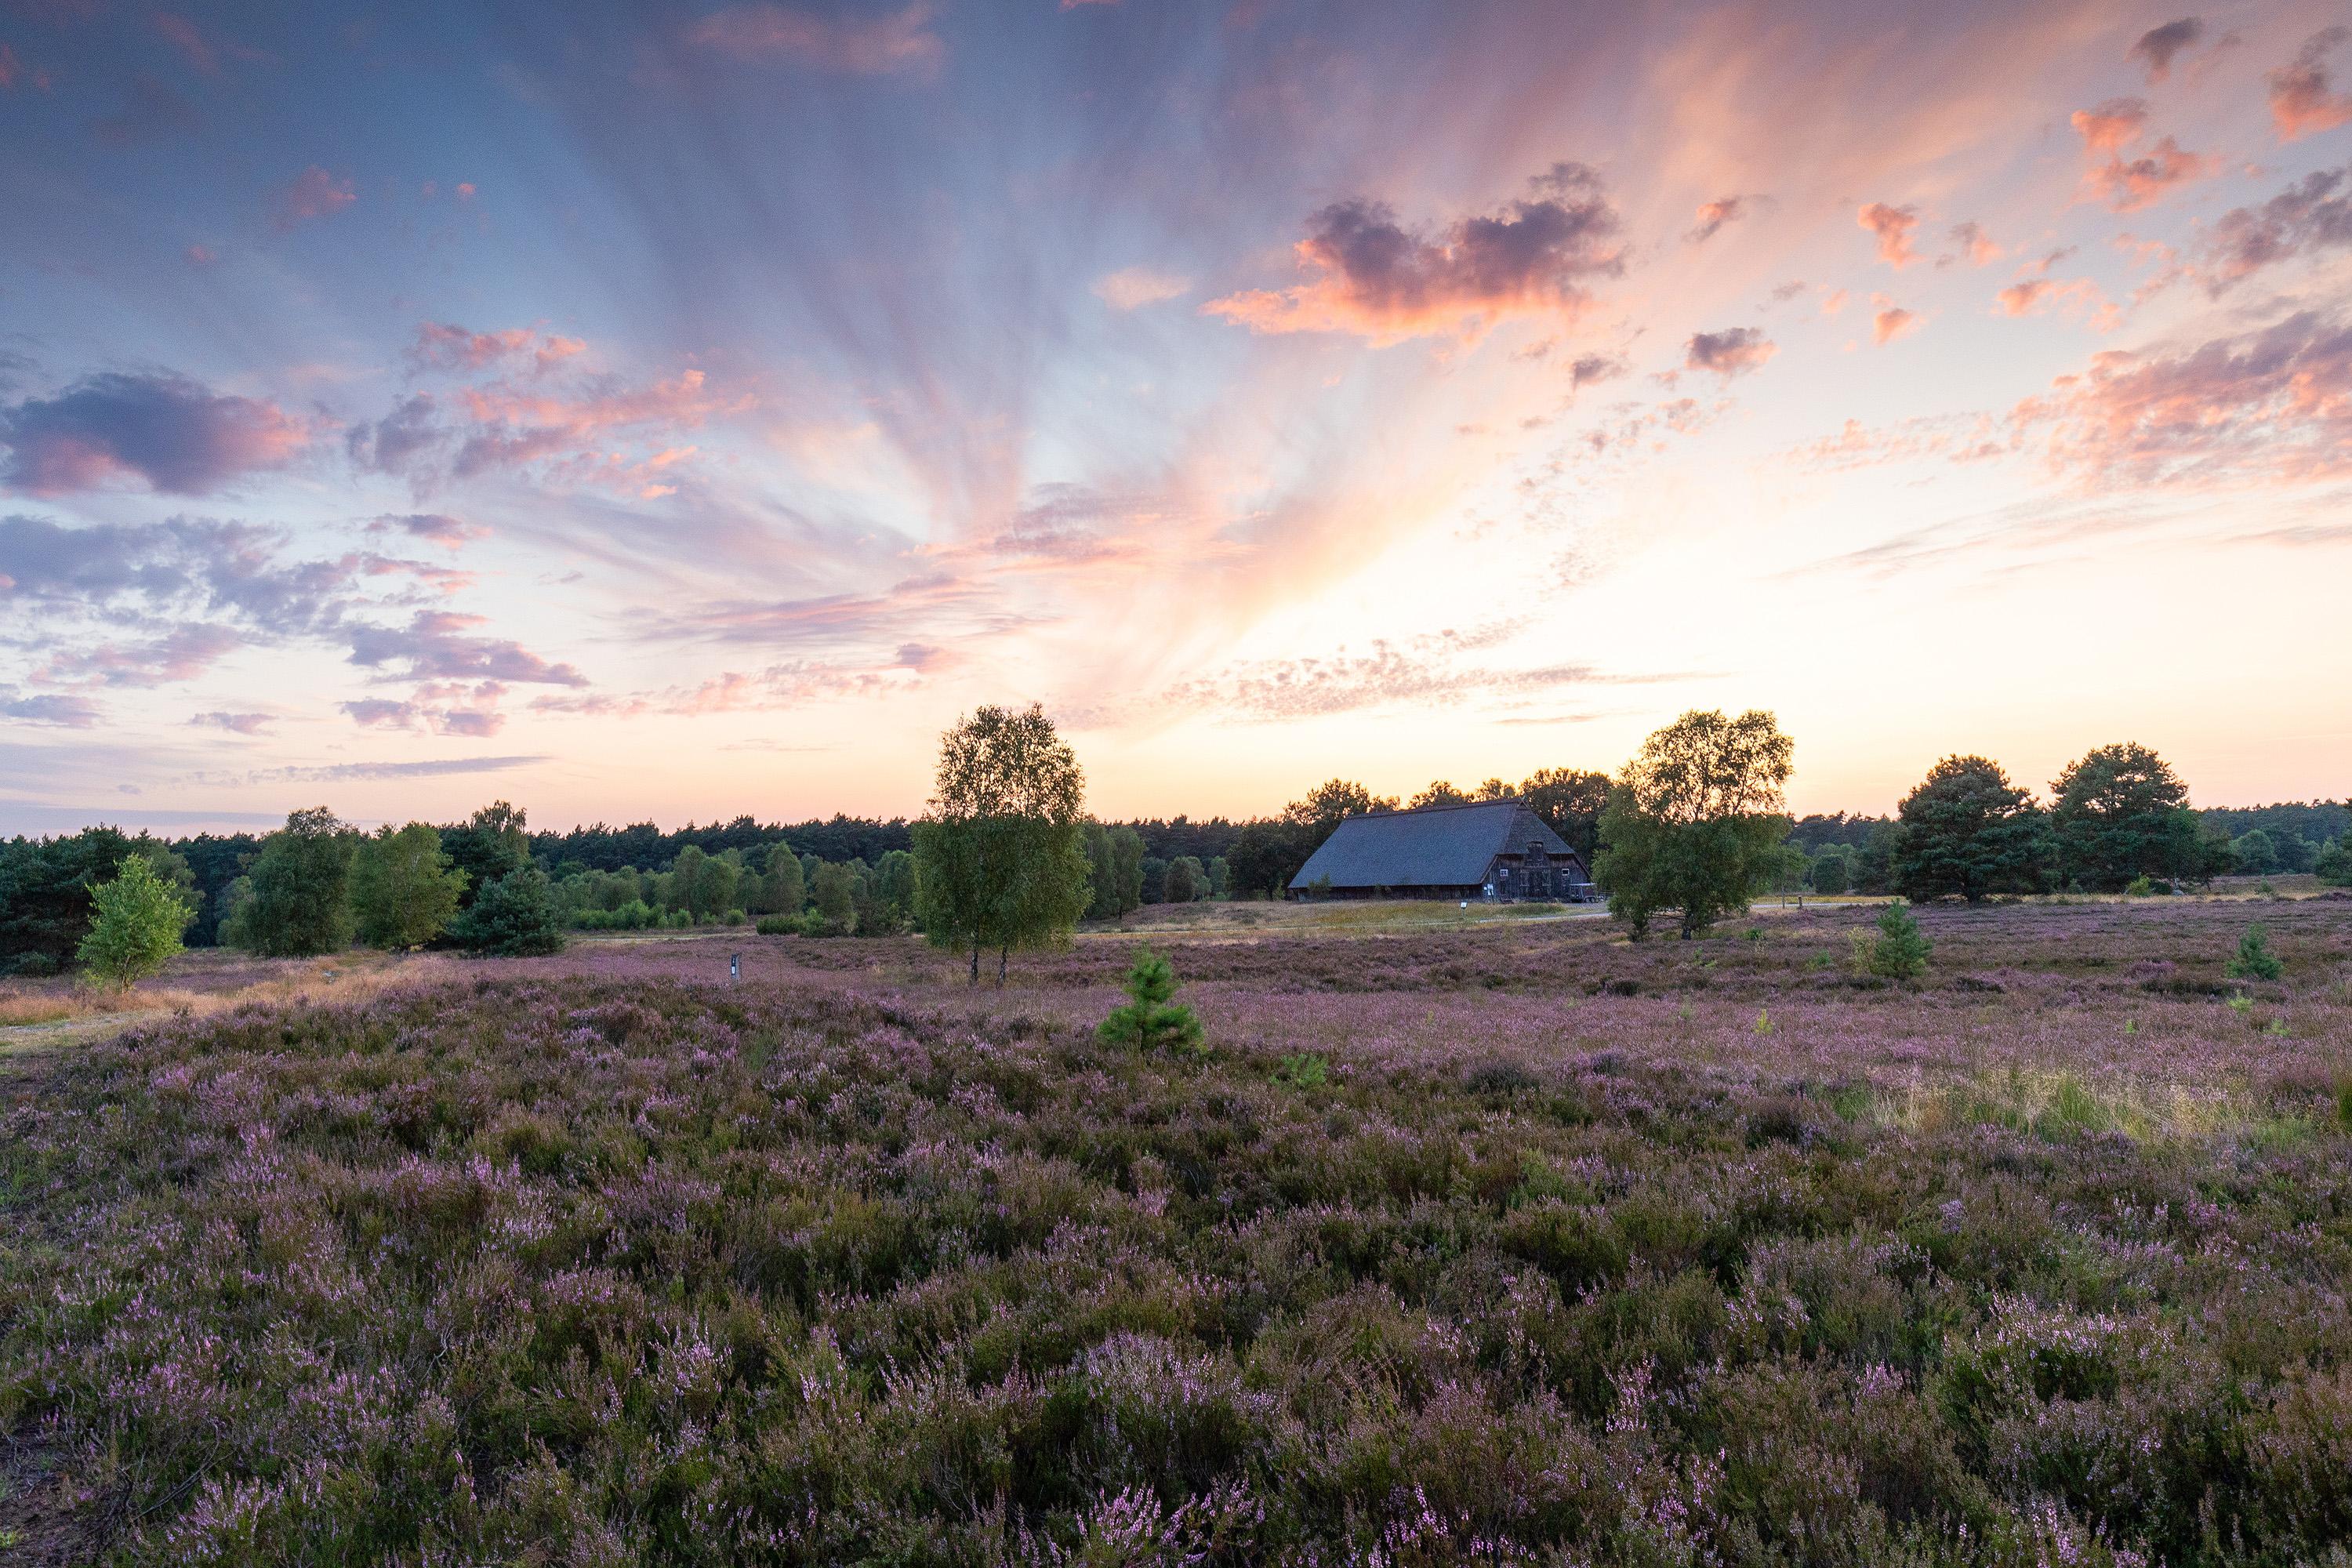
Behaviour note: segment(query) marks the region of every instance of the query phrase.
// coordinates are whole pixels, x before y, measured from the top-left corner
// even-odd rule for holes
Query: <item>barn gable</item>
[[[1402,893],[1470,892],[1485,885],[1498,858],[1518,858],[1533,849],[1547,858],[1573,865],[1581,879],[1582,864],[1570,847],[1538,816],[1516,799],[1507,799],[1360,816],[1345,820],[1289,883],[1294,892],[1326,884],[1335,892],[1388,889]]]

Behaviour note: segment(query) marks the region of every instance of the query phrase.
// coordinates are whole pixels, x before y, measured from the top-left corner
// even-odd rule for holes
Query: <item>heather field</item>
[[[1200,1052],[1139,1053],[1094,1037],[1139,939],[1110,931],[1015,964],[1004,992],[957,985],[954,960],[906,941],[731,938],[584,942],[552,959],[388,963],[316,984],[191,963],[155,983],[165,1007],[110,1038],[0,1055],[0,1558],[31,1563],[2352,1563],[2352,900],[2053,903],[1921,912],[1934,960],[1916,984],[1859,980],[1846,960],[1870,910],[1761,910],[1700,942],[1630,944],[1598,919],[1377,931],[1213,919],[1158,932],[1205,1026]],[[2256,918],[2286,966],[2279,981],[2233,981],[2224,963]]]

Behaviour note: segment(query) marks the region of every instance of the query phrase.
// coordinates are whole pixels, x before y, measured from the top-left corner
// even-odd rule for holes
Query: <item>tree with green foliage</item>
[[[444,848],[454,865],[467,877],[463,901],[468,905],[491,884],[532,863],[526,811],[500,799],[474,812],[466,823],[440,829]]]
[[[1145,950],[1137,956],[1122,984],[1129,1002],[1113,1010],[1097,1027],[1098,1038],[1108,1044],[1147,1050],[1197,1048],[1203,1037],[1199,1019],[1191,1007],[1172,1001],[1178,986],[1170,962],[1163,956]]]
[[[856,928],[856,879],[849,864],[844,862],[822,861],[812,884],[812,900],[823,935],[840,936],[850,934]]]
[[[1901,834],[1893,856],[1892,880],[1904,896],[1916,901],[1957,894],[1974,905],[1991,893],[2036,891],[2042,884],[2054,847],[2047,821],[2028,791],[2013,785],[1999,764],[1984,757],[1952,755],[1940,760],[1900,804]]]
[[[2188,788],[2157,753],[2135,742],[2098,747],[2074,763],[2053,783],[2052,819],[2065,875],[2084,888],[2101,891],[2117,891],[2139,877],[2202,882],[2229,868],[2228,838],[2207,829],[2188,804]]]
[[[1809,861],[1808,882],[1812,891],[1825,895],[1843,894],[1852,887],[1853,857],[1851,847],[1841,845],[1826,846]]]
[[[876,899],[883,916],[883,929],[894,932],[905,931],[914,924],[916,884],[914,856],[908,850],[891,850],[883,855],[874,868],[872,879]]]
[[[1876,922],[1876,939],[1870,951],[1869,970],[1879,977],[1901,980],[1915,979],[1924,975],[1934,945],[1922,932],[1906,901],[1897,900],[1886,906]]]
[[[143,857],[160,879],[193,898],[194,884],[187,861],[169,847],[145,834],[133,837],[103,825],[72,835],[37,840],[18,837],[0,846],[0,973],[53,974],[71,963],[93,919],[93,889],[117,877],[129,857]]]
[[[290,812],[284,827],[268,837],[248,875],[248,895],[232,913],[237,944],[261,956],[309,956],[344,950],[353,941],[354,922],[349,894],[349,873],[357,835],[325,805]]]
[[[1089,867],[1089,902],[1085,918],[1093,921],[1113,921],[1139,907],[1142,900],[1143,839],[1131,827],[1113,827],[1091,819],[1085,826],[1083,842]]]
[[[1557,832],[1590,864],[1599,846],[1599,820],[1607,805],[1612,784],[1609,775],[1601,772],[1562,769],[1538,769],[1519,784],[1517,796]]]
[[[1636,941],[1647,935],[1654,914],[1664,908],[1680,910],[1680,933],[1687,941],[1728,913],[1745,911],[1755,891],[1769,885],[1794,853],[1784,846],[1790,824],[1781,809],[1782,791],[1790,771],[1791,744],[1769,713],[1753,710],[1733,721],[1719,711],[1692,711],[1651,735],[1624,770],[1601,821],[1601,847],[1594,867],[1596,880],[1608,895],[1612,915],[1626,921]]]
[[[2225,972],[2231,978],[2275,981],[2283,975],[2284,965],[2269,945],[2266,929],[2261,921],[2249,925],[2235,952],[2225,966]]]
[[[1413,796],[1409,803],[1408,809],[1419,809],[1430,806],[1456,805],[1467,803],[1471,797],[1447,781],[1436,780]]]
[[[2253,828],[2231,842],[2233,868],[2239,873],[2248,875],[2267,875],[2284,869],[2284,860],[2271,834],[2263,828]]]
[[[1231,865],[1223,856],[1211,858],[1205,868],[1208,881],[1210,898],[1223,899],[1231,895]]]
[[[349,888],[357,940],[368,946],[390,952],[421,947],[440,935],[461,907],[465,873],[457,869],[444,849],[440,832],[429,824],[414,821],[399,830],[385,823],[374,836],[358,840],[352,856]]]
[[[478,891],[468,907],[451,922],[448,933],[461,950],[480,956],[530,956],[559,952],[566,944],[566,932],[547,877],[534,865],[527,863]]]
[[[914,833],[919,919],[928,938],[939,946],[970,952],[970,983],[978,984],[980,952],[990,946],[999,952],[998,982],[1002,986],[1010,951],[1066,942],[1089,900],[1088,863],[1084,848],[1083,773],[1073,752],[1038,705],[1018,712],[992,705],[981,708],[943,734],[934,796]]]
[[[2331,886],[2352,887],[2352,837],[2339,837],[2329,842],[2315,858],[2313,868],[2315,873],[2322,883]]]
[[[1163,902],[1174,904],[1198,901],[1206,895],[1206,872],[1197,858],[1186,856],[1177,858],[1168,863],[1163,880]]]
[[[78,946],[78,958],[100,980],[124,990],[162,968],[183,949],[182,936],[194,917],[194,904],[181,889],[157,874],[152,860],[135,853],[123,858],[117,876],[91,889],[93,914],[90,928]]]
[[[800,857],[782,847],[767,855],[767,871],[760,879],[760,912],[766,914],[797,914],[809,901],[809,887],[800,874]]]

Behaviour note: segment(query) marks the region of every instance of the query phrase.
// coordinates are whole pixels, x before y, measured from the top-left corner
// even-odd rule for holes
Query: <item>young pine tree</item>
[[[78,956],[94,976],[122,990],[157,972],[182,949],[182,935],[194,912],[177,888],[158,876],[150,859],[139,855],[125,857],[117,877],[91,890],[93,923],[79,947]]]
[[[2266,929],[2261,921],[2251,925],[2244,933],[2235,952],[2226,965],[2226,973],[2232,978],[2271,981],[2280,979],[2284,970],[2283,963],[2269,946]]]
[[[1871,952],[1870,967],[1874,974],[1891,979],[1915,979],[1925,973],[1933,945],[1922,933],[1906,903],[1900,900],[1888,905],[1877,922],[1877,939]]]
[[[1167,958],[1147,951],[1139,953],[1122,984],[1130,1001],[1111,1012],[1098,1027],[1098,1037],[1108,1044],[1132,1046],[1144,1050],[1198,1047],[1202,1039],[1201,1024],[1191,1007],[1172,1002],[1178,985]]]

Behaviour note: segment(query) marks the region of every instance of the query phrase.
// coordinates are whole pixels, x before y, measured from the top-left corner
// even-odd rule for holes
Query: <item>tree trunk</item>
[[[980,947],[976,942],[971,950],[969,981],[971,986],[977,987],[980,976]]]
[[[997,987],[1001,990],[1004,987],[1006,976],[1006,961],[1009,948],[1001,948],[997,983]]]

